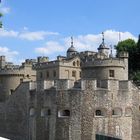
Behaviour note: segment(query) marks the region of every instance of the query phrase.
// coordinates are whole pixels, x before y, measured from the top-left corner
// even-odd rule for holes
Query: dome
[[[105,44],[104,42],[100,44],[98,50],[103,49],[108,49],[108,48]]]
[[[70,46],[72,47],[68,48],[67,52],[77,52],[75,48],[76,47]]]

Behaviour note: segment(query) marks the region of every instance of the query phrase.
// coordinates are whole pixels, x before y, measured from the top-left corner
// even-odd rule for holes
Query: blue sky
[[[121,36],[121,40],[125,39],[130,38],[137,40],[137,37],[140,32],[139,30],[140,22],[139,10],[140,0],[115,0],[117,1],[109,0],[37,0],[22,0],[24,1],[16,0],[18,1],[10,0],[2,0],[2,3],[0,5],[0,11],[4,12],[4,16],[2,19],[4,27],[0,31],[0,55],[6,55],[8,61],[14,61],[16,64],[22,61],[26,58],[35,58],[38,56],[49,56],[50,60],[54,59],[58,55],[65,55],[66,51],[70,45],[70,36],[74,36],[74,45],[78,51],[91,50],[95,51],[101,42],[102,32],[106,33],[105,34],[105,41],[108,46],[116,44],[119,40],[119,31]]]

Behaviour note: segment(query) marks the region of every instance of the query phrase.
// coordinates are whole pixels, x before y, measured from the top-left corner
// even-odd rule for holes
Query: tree
[[[135,64],[135,60],[136,46],[136,42],[132,39],[129,39],[122,41],[118,43],[115,47],[117,51],[117,57],[119,53],[123,51],[127,51],[129,54],[129,64],[128,62],[129,67],[129,71],[130,73],[135,70],[136,65]]]
[[[139,62],[140,58],[140,34],[139,37],[137,44],[134,40],[130,39],[125,40],[118,43],[115,47],[117,51],[117,55],[122,51],[127,51],[129,54],[129,64],[128,62],[129,70],[129,79],[131,79],[137,84],[139,84],[140,82],[140,60]]]
[[[121,52],[122,51],[126,51],[131,53],[132,51],[136,49],[136,42],[132,39],[129,39],[122,41],[117,44],[117,46],[115,46],[115,47],[117,51],[117,53]]]
[[[0,28],[2,28],[2,21],[0,21]],[[0,12],[0,19],[3,15],[2,12],[1,14]],[[1,0],[0,0],[0,4],[1,2]]]
[[[2,21],[0,21],[0,28],[2,28]],[[1,14],[0,12],[0,19],[3,15],[2,12]]]

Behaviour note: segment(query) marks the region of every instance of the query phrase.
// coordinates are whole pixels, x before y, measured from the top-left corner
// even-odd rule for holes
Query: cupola
[[[73,37],[71,37],[71,46],[72,47],[68,48],[67,53],[67,57],[69,58],[73,56],[73,55],[77,53],[77,52],[73,44]]]
[[[99,46],[98,51],[99,53],[103,53],[108,57],[109,52],[109,48],[105,45],[104,38],[104,33],[102,33],[102,42]]]

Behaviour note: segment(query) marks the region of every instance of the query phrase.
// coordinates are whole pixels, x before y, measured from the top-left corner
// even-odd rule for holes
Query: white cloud
[[[31,41],[38,40],[44,40],[46,36],[51,35],[58,35],[58,33],[52,32],[41,31],[31,32],[27,31],[19,34],[19,38]]]
[[[102,42],[102,34],[88,34],[86,35],[81,35],[74,37],[74,44],[75,48],[79,51],[88,50],[97,51],[97,49]],[[119,40],[119,38],[121,38],[121,40],[124,40],[130,38],[135,40],[136,41],[137,41],[137,37],[136,37],[129,32],[120,32],[113,30],[106,30],[104,33],[105,42],[108,47],[111,45],[113,46],[117,44]],[[70,38],[66,38],[64,39],[65,45],[66,47],[70,46]],[[120,34],[120,37],[119,36]]]
[[[88,34],[86,35],[79,35],[74,37],[74,46],[77,50],[78,51],[83,51],[87,50],[92,51],[97,51],[97,49],[102,42],[102,34]],[[56,41],[50,41],[45,44],[45,46],[36,48],[35,51],[37,53],[45,55],[45,54],[48,55],[56,54],[60,52],[63,53],[67,51],[67,50],[70,46],[71,41],[70,37],[65,37],[67,38],[62,38]],[[105,43],[109,48],[111,44],[113,46],[117,44],[119,40],[119,33],[121,36],[121,40],[124,40],[130,38],[135,40],[136,41],[137,41],[137,37],[136,37],[129,32],[120,32],[113,30],[106,30],[104,33]],[[113,54],[115,51],[114,49]]]
[[[46,43],[44,47],[39,47],[35,49],[35,52],[38,53],[42,54],[45,55],[43,54],[50,55],[56,52],[63,52],[64,50],[64,46],[63,46],[59,43],[54,41],[50,41]]]
[[[41,31],[36,31],[32,32],[28,31],[28,28],[26,27],[24,27],[24,31],[21,32],[12,30],[8,30],[4,29],[5,28],[0,29],[0,37],[15,37],[21,39],[27,40],[30,41],[34,41],[43,40],[47,37],[46,36],[58,35],[60,33],[55,32]]]
[[[13,61],[15,58],[19,53],[17,51],[13,51],[6,47],[4,47],[0,46],[0,55],[5,55],[8,61]]]
[[[17,37],[18,36],[18,32],[12,30],[8,30],[10,31],[4,29],[3,27],[1,30],[0,28],[0,37]]]
[[[10,8],[8,7],[1,7],[0,10],[1,13],[6,14],[10,13]]]

